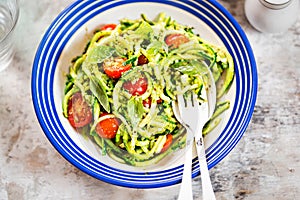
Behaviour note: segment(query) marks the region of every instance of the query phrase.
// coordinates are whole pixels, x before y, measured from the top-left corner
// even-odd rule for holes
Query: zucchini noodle
[[[80,93],[92,112],[93,119],[82,128],[77,128],[78,132],[86,135],[100,147],[103,155],[107,155],[119,162],[134,166],[145,166],[154,164],[172,152],[184,147],[185,143],[185,131],[182,125],[176,120],[172,108],[172,101],[176,101],[176,95],[194,92],[198,95],[199,104],[207,100],[200,95],[208,79],[206,70],[211,69],[217,86],[217,98],[221,98],[229,88],[234,77],[234,67],[232,58],[226,49],[206,42],[198,35],[194,33],[192,28],[178,23],[161,12],[154,20],[149,20],[143,13],[140,19],[135,20],[127,19],[122,19],[118,25],[114,28],[96,31],[82,54],[72,61],[67,78],[63,103],[63,115],[69,119],[69,103],[74,93]],[[106,138],[97,132],[98,124],[108,119],[117,118],[119,122],[114,138]],[[214,116],[206,125],[203,133],[208,134],[221,120],[217,117],[231,105],[227,102],[219,102]],[[106,70],[107,66],[116,66],[120,62],[123,69],[120,75],[112,75]]]

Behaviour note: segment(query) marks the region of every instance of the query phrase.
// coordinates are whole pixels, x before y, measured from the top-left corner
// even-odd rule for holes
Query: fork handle
[[[186,151],[184,168],[183,172],[182,181],[179,193],[178,200],[193,200],[192,187],[192,172],[191,174],[192,168],[191,170],[192,164],[192,149],[191,144],[187,149]]]
[[[194,141],[194,134],[191,129],[187,126],[186,125],[187,133],[186,141],[186,145],[185,149],[186,149],[185,155],[185,159],[183,172],[182,181],[178,197],[178,200],[193,200],[192,185],[192,166],[193,152],[193,148],[192,148]]]
[[[202,184],[203,200],[216,200],[216,199],[212,186],[209,173],[208,166],[206,158],[205,149],[202,135],[201,134],[198,134],[195,136],[195,140],[198,158],[199,163],[200,167],[200,172],[201,174]]]

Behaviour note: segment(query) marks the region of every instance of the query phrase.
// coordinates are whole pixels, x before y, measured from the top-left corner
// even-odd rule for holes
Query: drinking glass
[[[18,0],[0,0],[0,72],[6,68],[10,64],[13,59],[14,53],[14,43],[13,34],[19,15],[19,5]]]

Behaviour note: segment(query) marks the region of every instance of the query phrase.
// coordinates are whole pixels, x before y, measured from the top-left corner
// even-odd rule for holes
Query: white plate
[[[250,45],[243,31],[231,15],[216,1],[140,1],[136,0],[126,1],[97,1],[87,0],[85,1],[76,1],[62,12],[53,22],[45,34],[36,53],[32,74],[32,92],[33,102],[38,119],[46,135],[55,148],[70,162],[81,170],[94,177],[112,184],[129,187],[140,188],[151,188],[169,186],[180,182],[183,169],[183,159],[177,159],[180,152],[175,153],[154,166],[143,168],[134,167],[118,163],[107,156],[102,156],[97,146],[74,131],[62,114],[62,101],[66,75],[71,59],[81,54],[85,46],[96,28],[108,23],[117,23],[121,18],[138,19],[141,13],[145,13],[150,18],[154,18],[158,13],[163,12],[182,24],[193,26],[196,32],[203,38],[215,44],[225,46],[233,57],[235,65],[235,79],[229,91],[223,98],[231,102],[231,107],[222,116],[222,123],[205,138],[207,158],[209,169],[218,163],[233,149],[244,133],[250,121],[255,103],[257,91],[257,75],[255,61]],[[196,159],[194,159],[193,177],[199,174],[199,167]]]

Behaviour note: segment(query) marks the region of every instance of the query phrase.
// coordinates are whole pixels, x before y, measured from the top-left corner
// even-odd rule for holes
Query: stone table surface
[[[224,200],[238,199],[255,200],[259,199],[270,200],[295,200],[300,198],[300,71],[300,18],[287,32],[280,34],[263,34],[253,29],[244,16],[244,1],[218,0],[224,5],[240,24],[247,35],[256,57],[259,79],[259,84],[257,101],[252,120],[244,136],[233,151],[229,155],[210,171],[213,185],[216,192],[217,199]],[[53,20],[73,0],[56,0],[52,1],[36,0],[20,0],[21,11],[16,34],[16,55],[12,64],[0,74],[0,200],[80,199],[119,200],[148,200],[152,199],[173,200],[177,198],[180,185],[156,189],[131,189],[119,187],[102,182],[87,175],[66,161],[54,148],[47,139],[40,127],[34,112],[31,96],[31,71],[35,52],[43,34]],[[194,199],[201,199],[201,179],[197,176],[193,181]]]

